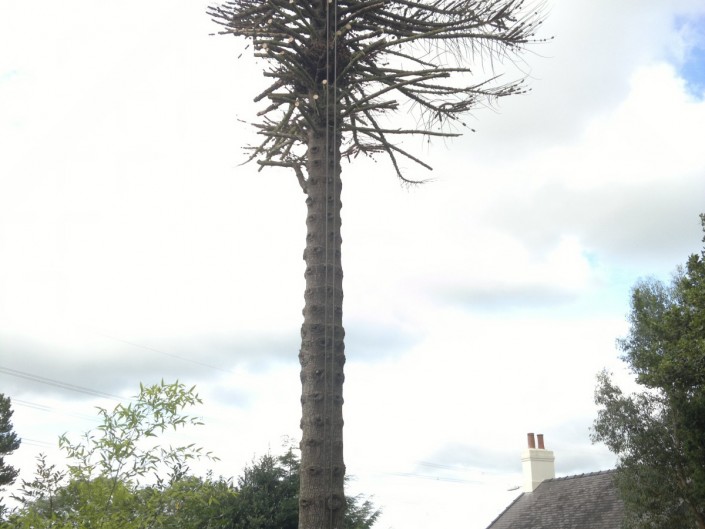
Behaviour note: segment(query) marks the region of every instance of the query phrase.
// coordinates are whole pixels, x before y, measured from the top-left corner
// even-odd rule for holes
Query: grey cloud
[[[380,360],[399,355],[408,350],[421,340],[419,332],[408,328],[400,324],[387,324],[358,320],[354,320],[346,325],[346,355],[349,361],[368,361]]]
[[[419,470],[425,467],[431,468],[435,467],[440,470],[456,469],[461,470],[475,470],[494,473],[515,472],[521,467],[518,453],[491,449],[485,446],[461,443],[450,443],[429,454],[429,462],[422,462],[419,466]]]
[[[570,475],[609,469],[614,467],[616,463],[616,457],[607,450],[604,446],[592,444],[589,437],[590,433],[590,428],[595,417],[591,416],[578,416],[570,420],[554,425],[546,438],[547,448],[553,451],[556,458],[556,471],[558,475]]]
[[[103,334],[90,336],[91,340],[79,345],[53,343],[49,344],[28,337],[0,334],[0,347],[4,353],[0,365],[0,379],[4,391],[13,395],[48,394],[80,399],[100,394],[124,397],[134,395],[139,382],[148,383],[178,379],[188,384],[207,383],[228,374],[238,367],[254,372],[261,372],[276,364],[298,362],[300,339],[298,329],[291,328],[264,332],[203,334],[184,338],[124,338]],[[418,338],[414,333],[401,327],[357,321],[348,326],[347,348],[350,359],[367,361],[399,354],[414,344]],[[243,395],[227,395],[227,401],[245,402]]]
[[[705,178],[699,174],[689,178],[655,183],[641,186],[612,185],[592,190],[576,190],[555,184],[547,186],[524,198],[512,197],[510,203],[498,203],[490,212],[491,222],[509,232],[537,251],[543,251],[556,243],[563,234],[577,235],[589,251],[620,266],[643,269],[647,274],[653,266],[673,268],[699,247],[701,236],[698,215],[704,210],[702,199],[705,194]],[[677,262],[671,262],[674,255],[679,257]]]
[[[224,370],[240,365],[256,371],[265,370],[271,362],[297,362],[300,343],[299,328],[273,330],[269,332],[255,332],[224,334],[217,334],[191,338],[186,344],[174,344],[174,350],[192,357],[202,358]]]
[[[0,374],[4,391],[16,396],[39,394],[57,395],[69,399],[82,399],[89,395],[94,397],[99,396],[120,397],[123,390],[136,387],[138,381],[133,381],[128,387],[120,373],[125,368],[114,369],[119,362],[111,361],[107,362],[93,351],[83,351],[79,362],[78,350],[56,345],[49,345],[30,339],[0,335],[0,342],[3,353]]]
[[[4,390],[16,395],[35,394],[55,394],[67,398],[82,398],[86,395],[105,394],[122,397],[133,395],[139,382],[150,383],[178,379],[188,384],[215,378],[228,372],[238,365],[254,371],[266,369],[271,362],[297,361],[298,333],[282,331],[265,335],[194,337],[174,343],[170,340],[117,339],[103,335],[103,339],[80,345],[54,344],[50,345],[30,338],[5,335],[0,334],[0,343],[4,354],[0,367],[5,368],[0,374]]]
[[[603,446],[592,444],[589,437],[589,429],[594,417],[583,415],[579,415],[571,419],[550,425],[547,429],[538,431],[544,433],[546,448],[554,452],[557,476],[578,474],[614,468],[617,458]],[[422,462],[417,466],[416,471],[425,473],[434,472],[444,475],[462,475],[472,471],[490,474],[515,474],[521,472],[521,453],[525,446],[518,443],[516,447],[507,448],[503,445],[494,447],[483,445],[456,442],[444,445],[428,456],[428,461]],[[517,431],[517,439],[521,439],[521,434]]]
[[[556,471],[558,475],[572,475],[611,469],[616,466],[616,457],[602,450],[592,449],[586,445],[573,452],[566,450],[560,452],[556,452]],[[564,448],[570,448],[565,445]]]
[[[511,285],[466,285],[465,284],[446,285],[438,289],[437,297],[442,301],[460,305],[466,308],[486,310],[499,310],[547,307],[565,304],[576,298],[575,294],[558,288],[553,285],[539,284]]]
[[[224,403],[231,407],[236,407],[245,408],[249,407],[252,401],[251,397],[245,392],[240,390],[235,387],[218,385],[211,393],[214,398],[219,402]]]

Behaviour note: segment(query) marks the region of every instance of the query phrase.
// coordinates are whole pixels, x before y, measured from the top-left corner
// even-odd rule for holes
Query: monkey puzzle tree
[[[345,506],[342,422],[344,348],[342,318],[342,281],[340,223],[341,159],[382,153],[388,156],[397,175],[403,182],[412,182],[402,174],[400,160],[407,159],[430,169],[428,165],[395,141],[403,135],[458,137],[462,115],[480,104],[524,92],[523,80],[501,84],[493,71],[479,79],[468,62],[479,58],[480,66],[515,55],[536,39],[534,35],[542,19],[541,11],[521,0],[232,0],[210,7],[208,12],[223,28],[221,32],[251,39],[256,56],[266,61],[264,76],[272,80],[268,88],[254,98],[255,102],[269,100],[255,126],[263,141],[250,148],[250,158],[262,167],[272,166],[292,169],[306,196],[305,305],[300,354],[302,389],[300,512],[300,529],[342,527]],[[418,113],[414,126],[388,126],[384,117],[404,104]]]

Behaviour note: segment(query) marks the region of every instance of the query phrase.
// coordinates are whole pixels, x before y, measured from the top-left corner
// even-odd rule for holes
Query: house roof
[[[488,529],[620,529],[624,508],[614,482],[614,470],[544,480],[533,492],[524,492],[489,525]]]

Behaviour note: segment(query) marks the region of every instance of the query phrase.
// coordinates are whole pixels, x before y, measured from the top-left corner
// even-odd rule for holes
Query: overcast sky
[[[701,0],[548,0],[544,35],[556,38],[523,56],[532,91],[467,118],[476,132],[455,141],[405,142],[435,168],[433,172],[406,165],[408,177],[434,180],[411,189],[400,186],[387,162],[358,160],[343,167],[343,245],[347,366],[345,416],[346,461],[353,491],[369,494],[384,511],[379,529],[484,528],[517,495],[521,477],[520,455],[528,432],[544,433],[560,476],[611,468],[615,460],[604,447],[590,445],[595,374],[606,366],[628,383],[614,340],[625,333],[630,288],[640,276],[667,280],[674,268],[702,246],[698,214],[705,210],[705,6]],[[221,456],[214,473],[235,476],[253,456],[280,449],[283,436],[299,439],[298,349],[304,282],[305,203],[293,173],[240,165],[258,107],[251,100],[265,83],[242,41],[208,35],[218,29],[204,14],[206,3],[199,0],[36,0],[0,1],[0,391],[13,398],[15,429],[24,443],[11,459],[29,479],[39,451],[63,461],[54,446],[60,433],[77,435],[96,425],[94,406],[136,394],[140,382],[178,379],[197,386],[204,399],[202,429],[185,435]]]

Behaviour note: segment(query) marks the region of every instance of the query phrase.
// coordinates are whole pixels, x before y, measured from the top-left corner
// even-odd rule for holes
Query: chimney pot
[[[536,448],[535,435],[534,433],[528,433],[527,436],[528,444],[528,448],[530,449],[534,449]]]
[[[524,450],[521,456],[524,478],[524,485],[523,490],[526,492],[532,492],[545,480],[555,478],[555,458],[553,452],[544,448],[544,443],[543,434],[538,434],[539,449],[536,449],[536,441],[534,432],[527,434],[528,442],[528,449]]]

